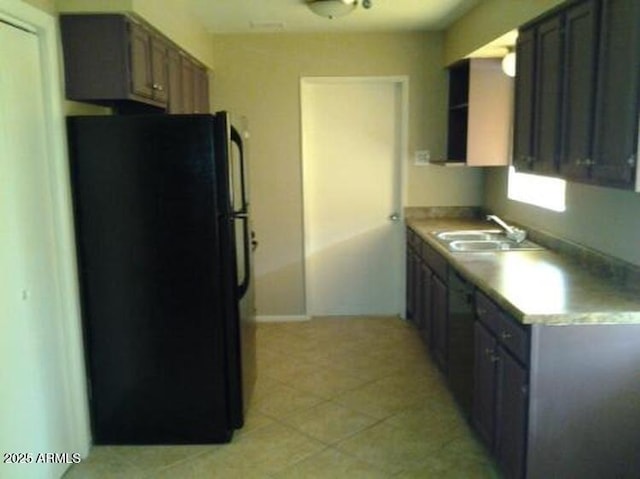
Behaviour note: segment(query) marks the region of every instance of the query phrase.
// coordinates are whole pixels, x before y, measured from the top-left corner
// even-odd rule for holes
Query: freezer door
[[[241,134],[233,126],[229,126],[229,166],[230,181],[231,201],[232,209],[234,214],[248,213],[248,199],[247,195],[248,191],[246,183],[246,172],[243,140]]]

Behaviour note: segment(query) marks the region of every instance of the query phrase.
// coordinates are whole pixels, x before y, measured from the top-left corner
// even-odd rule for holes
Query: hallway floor
[[[64,477],[68,479],[119,478],[278,478],[454,478],[467,479],[498,478],[499,474],[461,416],[414,328],[407,322],[394,318],[318,318],[307,322],[259,324],[257,332],[258,356],[258,380],[245,427],[234,435],[232,444],[212,446],[94,447],[88,459],[70,469]]]

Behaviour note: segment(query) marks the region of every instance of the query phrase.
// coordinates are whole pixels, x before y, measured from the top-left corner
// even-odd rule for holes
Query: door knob
[[[397,213],[393,213],[389,216],[389,220],[394,222],[399,221],[400,217],[401,216]]]

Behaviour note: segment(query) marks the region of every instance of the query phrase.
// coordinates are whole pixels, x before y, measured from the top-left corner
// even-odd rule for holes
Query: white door
[[[34,35],[0,21],[0,210],[0,452],[3,456],[0,462],[0,478],[58,478],[68,466],[51,460],[36,464],[39,453],[72,453],[69,426],[67,376],[63,368],[61,313],[54,236],[51,192],[47,164],[48,154],[38,38]],[[6,452],[25,455],[5,457]],[[7,464],[17,459],[23,464]]]
[[[356,315],[396,315],[401,313],[402,278],[402,225],[399,219],[401,205],[400,186],[400,171],[402,144],[403,94],[404,82],[396,79],[304,79],[301,84],[306,287],[307,315],[314,316]]]

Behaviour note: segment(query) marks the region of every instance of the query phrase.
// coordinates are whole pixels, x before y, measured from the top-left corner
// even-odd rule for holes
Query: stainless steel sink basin
[[[451,252],[493,252],[512,251],[535,250],[543,249],[542,247],[530,241],[526,240],[519,243],[506,237],[502,231],[496,230],[460,230],[456,231],[435,232],[433,234],[437,240],[448,248]]]
[[[502,240],[459,240],[448,242],[448,248],[454,252],[470,252],[493,251],[535,250],[542,249],[539,245],[526,240],[520,243],[506,239]]]
[[[436,233],[436,237],[444,241],[456,241],[461,240],[465,241],[488,240],[495,240],[506,237],[498,230],[464,230],[460,231],[447,231]]]

